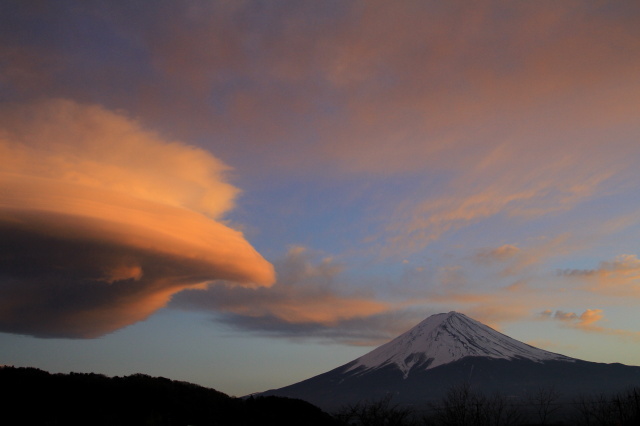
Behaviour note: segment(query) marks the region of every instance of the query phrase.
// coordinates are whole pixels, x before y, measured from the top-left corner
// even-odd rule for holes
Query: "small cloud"
[[[475,260],[479,263],[484,264],[489,264],[499,262],[504,262],[509,260],[513,258],[518,255],[522,251],[518,247],[510,244],[506,244],[496,248],[485,248],[478,250],[475,256]]]
[[[545,236],[530,240],[530,244],[525,248],[521,248],[515,245],[510,244],[506,244],[496,248],[485,248],[478,250],[472,258],[478,265],[487,267],[496,266],[501,268],[500,277],[508,277],[517,276],[526,271],[530,272],[535,270],[535,266],[541,264],[545,259],[555,255],[567,252],[570,248],[569,240],[571,236],[567,233],[563,233],[551,238]]]
[[[640,260],[636,255],[628,254],[623,254],[616,257],[611,261],[603,261],[594,269],[565,269],[556,271],[559,276],[584,280],[588,283],[587,290],[604,295],[622,297],[640,297]]]
[[[588,309],[582,313],[579,318],[579,325],[583,327],[588,327],[603,319],[604,315],[602,309]]]
[[[567,312],[560,310],[553,311],[547,309],[539,314],[540,317],[547,319],[552,319],[568,323],[573,327],[587,329],[597,322],[603,319],[604,315],[602,309],[587,309],[581,314],[577,314],[573,312]]]
[[[553,317],[556,319],[563,321],[571,321],[575,320],[579,318],[575,313],[571,312],[556,311]]]
[[[509,292],[520,292],[526,290],[528,287],[527,282],[523,280],[519,280],[505,287],[505,289]]]
[[[545,319],[547,319],[551,317],[554,311],[547,309],[538,314],[539,317]]]
[[[604,320],[604,312],[600,309],[586,309],[583,313],[579,314],[557,310],[554,312],[550,310],[543,311],[539,316],[545,319],[551,319],[560,321],[566,326],[586,332],[604,334],[629,338],[640,341],[640,332],[636,331],[610,328],[599,325],[600,322]]]

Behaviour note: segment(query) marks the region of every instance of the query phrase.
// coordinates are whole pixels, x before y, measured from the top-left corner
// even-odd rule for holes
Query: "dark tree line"
[[[411,419],[413,414],[411,410],[407,408],[402,408],[391,403],[391,394],[379,400],[371,402],[364,402],[346,406],[333,415],[347,425],[387,426],[403,426],[411,423]]]
[[[430,403],[422,407],[403,407],[393,404],[391,395],[376,401],[346,406],[334,414],[336,418],[351,426],[538,426],[546,425],[583,426],[640,426],[640,388],[634,388],[612,395],[581,396],[575,399],[567,400],[553,387],[535,389],[522,398],[510,398],[498,393],[488,395],[474,390],[467,383],[452,387],[439,401]]]
[[[120,425],[124,426],[157,425],[165,426],[208,425],[293,425],[339,425],[338,421],[306,401],[277,397],[251,398],[247,399],[233,398],[215,390],[188,383],[140,374],[112,378],[98,374],[53,374],[34,368],[0,367],[0,424],[45,425],[92,425],[105,426]]]
[[[578,412],[577,424],[587,426],[593,426],[640,425],[640,388],[635,388],[613,395],[608,395],[582,396],[575,401],[575,405]]]

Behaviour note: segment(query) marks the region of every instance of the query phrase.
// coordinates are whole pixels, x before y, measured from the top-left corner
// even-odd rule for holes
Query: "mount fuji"
[[[302,399],[329,411],[347,404],[376,400],[390,395],[396,404],[421,405],[440,398],[453,386],[466,383],[476,390],[489,393],[498,392],[511,397],[523,397],[529,392],[552,386],[566,398],[587,394],[618,391],[630,386],[640,386],[640,367],[589,362],[550,352],[522,343],[460,313],[450,312],[431,316],[403,334],[357,359],[330,371],[292,385],[264,392],[259,395],[274,395]]]

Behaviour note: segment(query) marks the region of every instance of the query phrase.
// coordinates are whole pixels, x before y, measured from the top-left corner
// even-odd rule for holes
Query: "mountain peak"
[[[275,395],[306,400],[327,410],[334,410],[346,405],[378,400],[383,397],[392,397],[394,403],[421,406],[441,399],[454,386],[467,381],[474,390],[488,394],[499,392],[514,398],[526,398],[531,389],[556,389],[568,398],[591,393],[614,392],[640,384],[640,367],[588,362],[545,351],[515,340],[458,312],[449,312],[430,316],[400,336],[357,359],[319,375],[285,387],[265,392],[261,395]]]
[[[390,365],[394,365],[401,370],[406,379],[412,369],[427,370],[470,356],[500,359],[526,359],[536,362],[551,360],[572,361],[572,358],[539,349],[511,338],[483,324],[455,311],[430,316],[408,331],[400,336],[357,359],[348,371],[359,369],[366,371],[376,369]]]

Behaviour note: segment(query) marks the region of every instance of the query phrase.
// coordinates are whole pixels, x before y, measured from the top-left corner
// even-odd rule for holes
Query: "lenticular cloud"
[[[167,142],[154,133],[143,130],[136,122],[97,106],[87,106],[64,100],[52,100],[33,105],[5,108],[0,117],[0,331],[47,337],[96,337],[143,319],[165,305],[175,293],[188,288],[201,288],[214,279],[245,287],[270,286],[274,280],[273,268],[239,233],[218,221],[232,207],[238,190],[223,180],[226,166],[206,151],[176,142]]]

